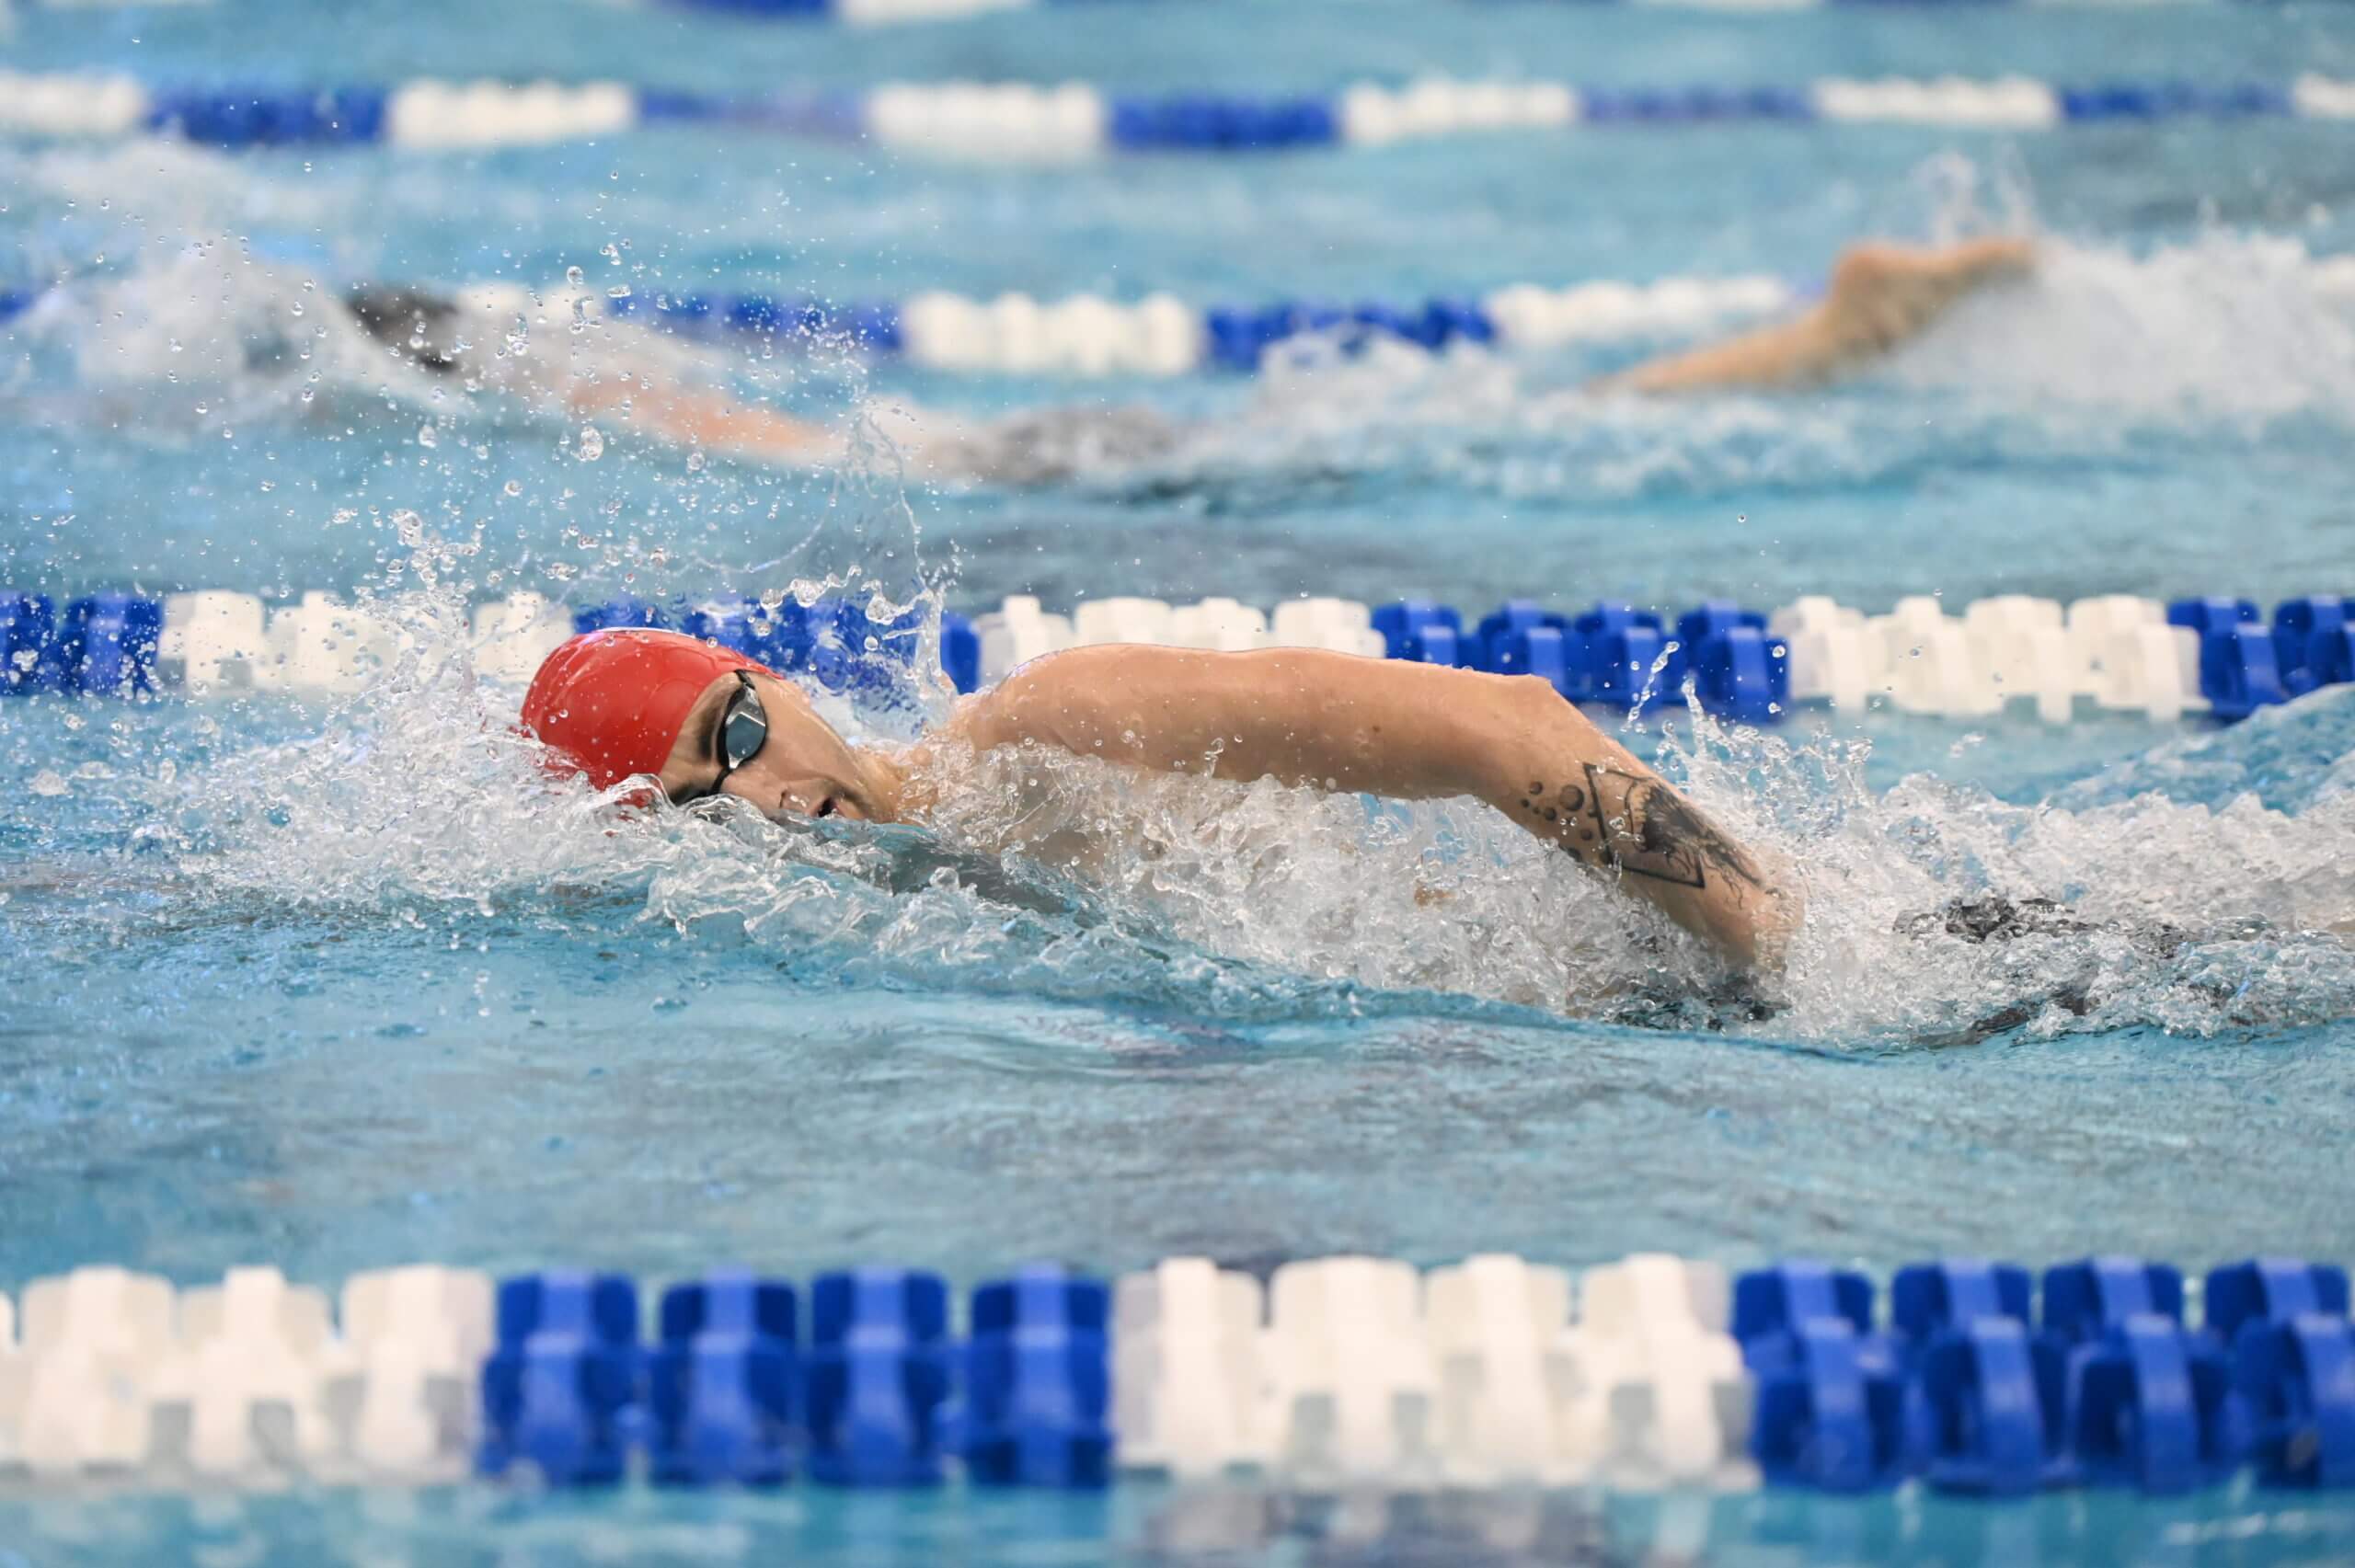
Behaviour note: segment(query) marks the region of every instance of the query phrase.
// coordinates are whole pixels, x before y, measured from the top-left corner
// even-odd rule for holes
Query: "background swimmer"
[[[2026,239],[1993,238],[1930,248],[1874,242],[1850,246],[1837,260],[1824,298],[1797,318],[1688,351],[1660,356],[1592,383],[1592,390],[1660,395],[1810,384],[1854,372],[1918,336],[1968,293],[2030,269],[2034,249]],[[663,373],[649,363],[630,361],[613,375],[549,369],[548,360],[522,355],[485,355],[457,302],[408,288],[363,287],[347,292],[342,303],[356,323],[422,371],[509,392],[577,418],[615,417],[655,438],[783,464],[816,464],[841,455],[841,441],[824,428]],[[1045,409],[972,423],[899,401],[873,411],[881,429],[918,476],[1019,485],[1061,481],[1077,469],[1150,461],[1175,449],[1187,427],[1143,407]]]
[[[1143,646],[1097,646],[1040,658],[959,707],[941,729],[905,748],[851,748],[795,687],[745,657],[672,632],[609,629],[575,637],[550,655],[534,678],[522,713],[524,726],[603,789],[637,775],[654,775],[673,805],[730,795],[770,816],[926,822],[964,785],[959,755],[1037,745],[1135,768],[1409,799],[1476,798],[1647,899],[1739,966],[1776,966],[1803,910],[1793,878],[1729,837],[1540,680],[1307,650],[1215,653]]]

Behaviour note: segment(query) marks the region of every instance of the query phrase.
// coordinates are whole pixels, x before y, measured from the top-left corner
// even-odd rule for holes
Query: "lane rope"
[[[23,1290],[21,1340],[0,1295],[0,1360],[17,1397],[0,1403],[0,1466],[36,1494],[104,1484],[214,1491],[308,1482],[443,1485],[471,1474],[557,1486],[776,1486],[798,1477],[839,1486],[1101,1488],[1124,1470],[1200,1481],[1246,1471],[1304,1492],[1583,1485],[1874,1493],[1918,1480],[1939,1491],[2006,1500],[2061,1486],[2177,1494],[2246,1475],[2269,1487],[2355,1488],[2355,1338],[2345,1268],[2269,1256],[2228,1265],[2189,1282],[2174,1265],[2107,1255],[2044,1270],[1957,1257],[1901,1267],[1888,1284],[1808,1260],[1742,1272],[1660,1253],[1572,1272],[1490,1253],[1430,1270],[1364,1255],[1286,1262],[1266,1279],[1184,1257],[1111,1281],[1039,1265],[978,1285],[961,1305],[940,1275],[881,1266],[818,1275],[809,1285],[732,1268],[669,1285],[649,1324],[638,1281],[626,1274],[550,1271],[506,1278],[429,1265],[354,1275],[335,1299],[262,1265],[179,1291],[164,1278],[100,1266],[33,1281]]]
[[[422,151],[538,145],[602,138],[661,125],[695,124],[869,140],[881,146],[963,159],[1052,164],[1121,153],[1254,153],[1335,146],[1365,147],[1464,135],[1582,128],[1830,123],[1908,125],[2003,132],[2191,120],[2287,119],[2337,122],[2355,118],[2355,83],[2308,72],[2286,82],[2125,81],[2069,85],[2028,78],[1821,78],[1799,86],[1582,86],[1562,82],[1424,78],[1402,85],[1362,82],[1338,92],[1269,96],[1211,91],[1141,94],[1073,81],[1052,86],[964,81],[887,84],[863,91],[784,91],[732,97],[608,81],[585,83],[416,80],[385,86],[152,86],[128,75],[0,73],[0,132],[44,138],[168,136],[219,149],[383,144]]]
[[[1767,613],[1719,600],[1671,612],[1611,601],[1569,612],[1532,599],[1511,601],[1475,622],[1453,606],[1414,599],[1376,606],[1332,596],[1288,600],[1268,611],[1220,597],[1186,604],[1128,596],[1083,601],[1066,616],[1019,595],[982,614],[946,614],[935,633],[915,612],[884,623],[846,601],[732,600],[687,604],[626,599],[569,608],[528,591],[477,606],[462,622],[427,627],[320,591],[273,608],[253,594],[214,590],[163,596],[102,592],[57,603],[45,595],[0,591],[0,699],[63,692],[121,697],[250,691],[327,695],[362,690],[409,652],[434,657],[463,649],[484,678],[524,684],[548,652],[575,633],[613,625],[662,626],[710,639],[837,690],[892,684],[927,656],[959,691],[976,691],[1031,659],[1066,648],[1123,642],[1234,651],[1301,647],[1545,678],[1568,700],[1631,711],[1681,702],[1688,678],[1704,710],[1743,724],[1775,724],[1801,704],[1991,721],[2016,707],[2054,726],[2103,714],[2136,714],[2162,723],[2202,714],[2228,723],[2323,687],[2355,682],[2355,597],[2320,593],[2281,601],[2268,619],[2249,599],[2097,596],[2070,602],[2011,595],[1973,601],[1954,616],[1934,597],[1911,597],[1876,616],[1815,595]]]

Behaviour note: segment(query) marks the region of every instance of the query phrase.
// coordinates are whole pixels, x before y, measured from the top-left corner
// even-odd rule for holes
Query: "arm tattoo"
[[[1600,835],[1595,851],[1603,864],[1634,875],[1699,889],[1706,886],[1707,873],[1713,868],[1727,882],[1763,890],[1761,876],[1746,853],[1660,780],[1608,772],[1593,763],[1584,764],[1590,788],[1582,793]]]
[[[1533,780],[1519,803],[1522,812],[1547,824],[1557,841],[1578,856],[1608,868],[1698,889],[1706,887],[1708,868],[1716,867],[1721,879],[1763,889],[1763,879],[1748,855],[1661,781],[1616,773],[1585,763],[1588,785],[1566,784],[1549,797],[1545,783]]]

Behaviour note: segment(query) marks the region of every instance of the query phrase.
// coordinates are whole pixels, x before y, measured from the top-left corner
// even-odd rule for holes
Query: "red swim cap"
[[[715,679],[739,670],[775,674],[754,659],[681,634],[656,630],[614,628],[575,635],[547,656],[530,684],[520,716],[524,729],[561,755],[561,761],[585,772],[594,788],[603,789],[634,774],[660,774],[692,707]]]

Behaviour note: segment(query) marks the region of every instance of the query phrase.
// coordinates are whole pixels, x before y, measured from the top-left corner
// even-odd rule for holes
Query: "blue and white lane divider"
[[[357,1275],[331,1299],[262,1266],[178,1292],[166,1279],[98,1266],[29,1284],[18,1338],[1,1294],[0,1474],[37,1492],[109,1482],[148,1488],[445,1483],[471,1474],[550,1485],[776,1486],[799,1479],[833,1486],[1103,1488],[1121,1471],[1205,1480],[1243,1471],[1299,1492],[1584,1485],[1874,1493],[1916,1480],[1945,1492],[2012,1499],[2059,1487],[2182,1494],[2248,1475],[2269,1488],[2355,1489],[2355,1335],[2344,1268],[2270,1256],[2222,1266],[2192,1283],[2169,1264],[2097,1256],[2044,1270],[1957,1257],[1900,1268],[1884,1294],[1864,1275],[1797,1260],[1740,1274],[1661,1253],[1571,1272],[1488,1253],[1428,1272],[1373,1256],[1297,1260],[1260,1278],[1185,1257],[1112,1281],[1032,1265],[973,1288],[963,1310],[940,1276],[889,1266],[818,1275],[808,1286],[734,1268],[669,1285],[649,1324],[638,1281],[625,1274],[554,1271],[503,1279],[430,1265]]]
[[[654,124],[694,123],[869,138],[882,145],[983,161],[1062,162],[1129,152],[1239,153],[1344,145],[1360,147],[1456,135],[1574,128],[1779,122],[1890,123],[2020,132],[2076,124],[2256,118],[2342,120],[2355,117],[2355,83],[2308,73],[2287,82],[2217,84],[2154,80],[2069,86],[2026,78],[1820,79],[1799,86],[1580,87],[1559,82],[1422,79],[1399,86],[1363,82],[1337,93],[1266,96],[1206,91],[1155,95],[1120,92],[1076,81],[1052,86],[962,81],[889,84],[857,93],[792,92],[731,97],[626,84],[419,80],[395,86],[153,87],[129,76],[0,74],[0,132],[46,137],[169,135],[216,148],[380,143],[419,150],[523,146],[608,137]]]
[[[453,292],[458,306],[499,331],[522,322],[570,322],[577,308],[682,335],[802,338],[950,373],[1172,378],[1207,370],[1256,372],[1270,351],[1299,339],[1352,353],[1381,341],[1439,351],[1465,343],[1519,351],[1693,335],[1789,311],[1808,291],[1770,276],[1714,278],[1671,278],[1640,284],[1602,280],[1556,288],[1522,283],[1474,296],[1350,303],[1294,299],[1251,304],[1193,304],[1161,292],[1130,303],[1089,294],[1044,301],[1018,292],[983,300],[935,290],[892,303],[848,303],[756,293],[623,292],[616,297],[566,288],[537,292],[514,283],[475,284]],[[0,289],[0,325],[36,308],[46,295],[40,291]],[[2345,267],[2346,293],[2355,297],[2355,261]],[[2338,281],[2326,266],[2316,270],[2326,287]]]
[[[1965,720],[1992,720],[2016,705],[2056,726],[2093,713],[2136,714],[2165,723],[2203,712],[2227,723],[2324,686],[2355,683],[2355,596],[2310,595],[2277,604],[2269,622],[2251,600],[2095,597],[2070,603],[2011,595],[1973,601],[1954,617],[1935,598],[1909,598],[1878,616],[1811,596],[1768,613],[1712,601],[1673,615],[1614,601],[1569,613],[1533,600],[1510,601],[1474,624],[1451,605],[1407,600],[1375,607],[1337,597],[1288,600],[1268,612],[1226,598],[1185,604],[1133,597],[1083,601],[1068,617],[1018,596],[979,616],[944,615],[936,641],[941,671],[959,691],[971,692],[1044,654],[1097,644],[1144,644],[1229,651],[1300,647],[1544,678],[1568,700],[1630,710],[1680,702],[1688,680],[1705,710],[1744,724],[1773,724],[1799,704],[1824,704],[1851,714],[1874,707]],[[633,599],[568,608],[527,591],[477,607],[465,622],[423,627],[317,592],[274,609],[249,593],[93,594],[57,607],[48,597],[0,591],[0,698],[53,692],[134,697],[169,690],[342,693],[362,689],[405,657],[442,658],[463,649],[480,675],[521,685],[565,637],[607,625],[669,627],[711,640],[838,690],[902,680],[913,666],[926,629],[913,612],[885,623],[844,601],[660,604]]]
[[[1435,352],[1461,343],[1525,350],[1687,335],[1787,312],[1806,292],[1772,276],[1737,276],[1718,279],[1673,278],[1640,284],[1599,280],[1557,289],[1522,283],[1477,296],[1442,296],[1407,302],[1281,300],[1255,304],[1193,305],[1164,293],[1123,303],[1087,294],[1044,302],[1018,292],[983,300],[935,290],[893,305],[835,306],[756,295],[662,295],[606,301],[608,313],[684,331],[794,332],[834,336],[928,369],[970,373],[1175,376],[1207,369],[1253,373],[1280,345],[1309,338],[1350,352],[1377,341],[1408,344]]]
[[[963,18],[984,14],[1058,6],[1103,4],[1103,0],[643,0],[664,7],[742,17],[833,21],[854,27],[886,26],[911,22]],[[1808,10],[1858,5],[1928,8],[1997,6],[2049,7],[2065,0],[1621,0],[1623,4],[1692,9],[1750,12]],[[2085,0],[2087,4],[2177,6],[2187,0]],[[133,0],[46,0],[46,4],[131,4]],[[1597,0],[1576,0],[1579,5],[1594,4]]]

